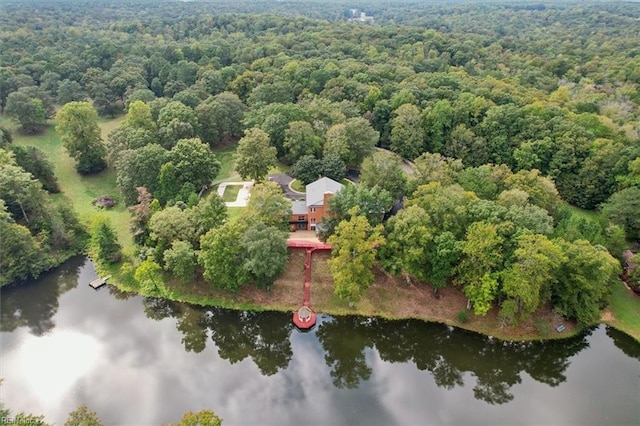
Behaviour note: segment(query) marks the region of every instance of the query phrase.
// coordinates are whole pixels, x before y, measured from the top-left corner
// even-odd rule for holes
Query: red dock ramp
[[[297,311],[293,312],[293,322],[300,330],[307,330],[313,327],[316,322],[316,314],[310,306],[310,290],[311,268],[311,257],[314,250],[331,250],[331,245],[324,243],[306,240],[288,240],[286,245],[290,248],[302,248],[306,249],[306,256],[304,265],[305,269],[305,278],[303,290],[303,304]]]

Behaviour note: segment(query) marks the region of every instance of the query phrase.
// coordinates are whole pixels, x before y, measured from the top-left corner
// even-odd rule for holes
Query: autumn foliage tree
[[[382,225],[371,226],[365,217],[359,214],[359,208],[355,207],[349,211],[351,219],[340,222],[336,228],[335,233],[328,240],[332,245],[332,258],[328,261],[334,282],[334,293],[341,298],[356,302],[375,279],[371,270],[375,260],[378,248],[385,241],[381,233]]]

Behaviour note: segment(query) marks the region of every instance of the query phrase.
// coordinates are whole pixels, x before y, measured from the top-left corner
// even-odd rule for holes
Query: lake
[[[84,402],[105,424],[156,425],[177,422],[185,412],[211,409],[223,418],[223,425],[359,425],[524,424],[637,425],[640,421],[640,343],[613,329],[601,325],[574,338],[547,342],[505,342],[451,327],[414,320],[392,321],[373,318],[319,316],[319,324],[307,334],[293,328],[290,314],[271,312],[260,313],[201,307],[125,294],[107,286],[95,291],[87,283],[97,275],[90,260],[78,257],[33,283],[1,290],[1,396],[6,406],[12,410],[44,415],[47,421],[63,425],[68,413]]]

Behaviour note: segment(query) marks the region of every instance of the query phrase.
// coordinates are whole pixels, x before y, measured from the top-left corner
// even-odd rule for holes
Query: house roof
[[[292,200],[292,214],[295,215],[305,215],[308,213],[307,210],[307,205],[305,200]]]
[[[344,188],[344,185],[329,178],[325,177],[313,182],[306,186],[306,207],[317,206],[323,206],[324,194],[328,192],[334,194],[338,192]]]

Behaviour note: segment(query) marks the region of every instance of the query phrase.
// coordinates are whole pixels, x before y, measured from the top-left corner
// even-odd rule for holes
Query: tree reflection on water
[[[171,317],[176,318],[176,327],[183,335],[182,342],[186,350],[198,353],[204,351],[209,334],[217,347],[219,356],[233,364],[250,357],[262,373],[267,376],[275,374],[282,369],[286,369],[293,354],[289,337],[292,330],[290,315],[277,312],[257,312],[241,311],[218,308],[209,308],[168,301],[157,298],[145,298],[143,302],[147,316],[155,320]]]
[[[567,380],[565,375],[573,356],[588,347],[589,331],[573,338],[544,342],[506,342],[447,326],[415,320],[394,321],[377,318],[346,316],[342,317],[325,317],[305,339],[318,342],[315,348],[324,359],[335,388],[354,389],[372,378],[373,370],[367,351],[376,351],[380,359],[388,363],[413,363],[419,370],[429,372],[437,386],[448,390],[467,385],[472,386],[475,398],[491,404],[503,404],[514,399],[511,389],[522,381],[522,374],[526,373],[536,381],[555,387]],[[233,364],[250,358],[264,376],[270,376],[287,369],[293,356],[293,347],[291,315],[287,313],[238,311],[214,307],[203,307],[155,298],[144,298],[142,302],[146,317],[156,321],[174,317],[176,329],[182,334],[182,344],[187,352],[199,353],[205,350],[208,342],[213,342],[220,357]],[[58,311],[60,295],[77,286],[86,260],[78,259],[67,263],[41,282],[30,283],[16,288],[3,288],[0,300],[0,330],[7,332],[27,326],[32,334],[41,336],[55,328],[54,317]],[[606,333],[624,353],[639,360],[638,344],[627,336],[609,328]],[[115,299],[129,299],[131,295],[109,290]]]
[[[37,336],[42,336],[56,327],[52,317],[57,313],[59,305],[58,300],[59,296],[78,286],[79,272],[86,259],[81,258],[75,258],[58,267],[55,274],[46,274],[40,279],[27,283],[2,288],[0,300],[0,331],[7,332],[23,326],[28,327],[31,333]]]
[[[365,350],[376,350],[381,360],[391,363],[413,363],[420,370],[429,372],[438,386],[449,390],[463,385],[473,379],[473,391],[475,398],[491,404],[504,404],[514,399],[511,388],[522,382],[522,372],[538,381],[554,387],[566,380],[565,373],[570,364],[570,358],[588,346],[588,331],[579,336],[559,341],[537,342],[507,342],[447,326],[415,320],[393,321],[376,318],[346,316],[331,318],[320,323],[315,334],[324,351],[324,358],[335,387],[351,389],[358,388],[361,382],[369,380],[372,374],[372,367],[368,364]],[[204,350],[209,336],[216,346],[219,356],[233,364],[250,357],[263,375],[269,376],[287,368],[293,354],[290,336],[294,328],[288,314],[276,312],[252,312],[200,307],[157,299],[144,299],[146,315],[156,320],[168,317],[176,318],[176,327],[183,334],[182,343],[187,351],[200,352]]]
[[[464,385],[464,373],[470,373],[475,379],[474,394],[476,398],[491,404],[503,404],[513,399],[510,389],[521,381],[521,372],[526,372],[534,379],[554,387],[566,380],[564,374],[570,363],[569,359],[588,346],[587,333],[560,341],[538,342],[506,342],[438,324],[431,324],[416,320],[398,321],[353,317],[338,317],[320,325],[317,335],[325,351],[325,359],[331,370],[334,385],[338,387],[356,388],[361,380],[368,380],[372,369],[366,365],[365,348],[375,349],[383,361],[394,363],[413,362],[418,369],[430,372],[438,386],[448,389]]]

